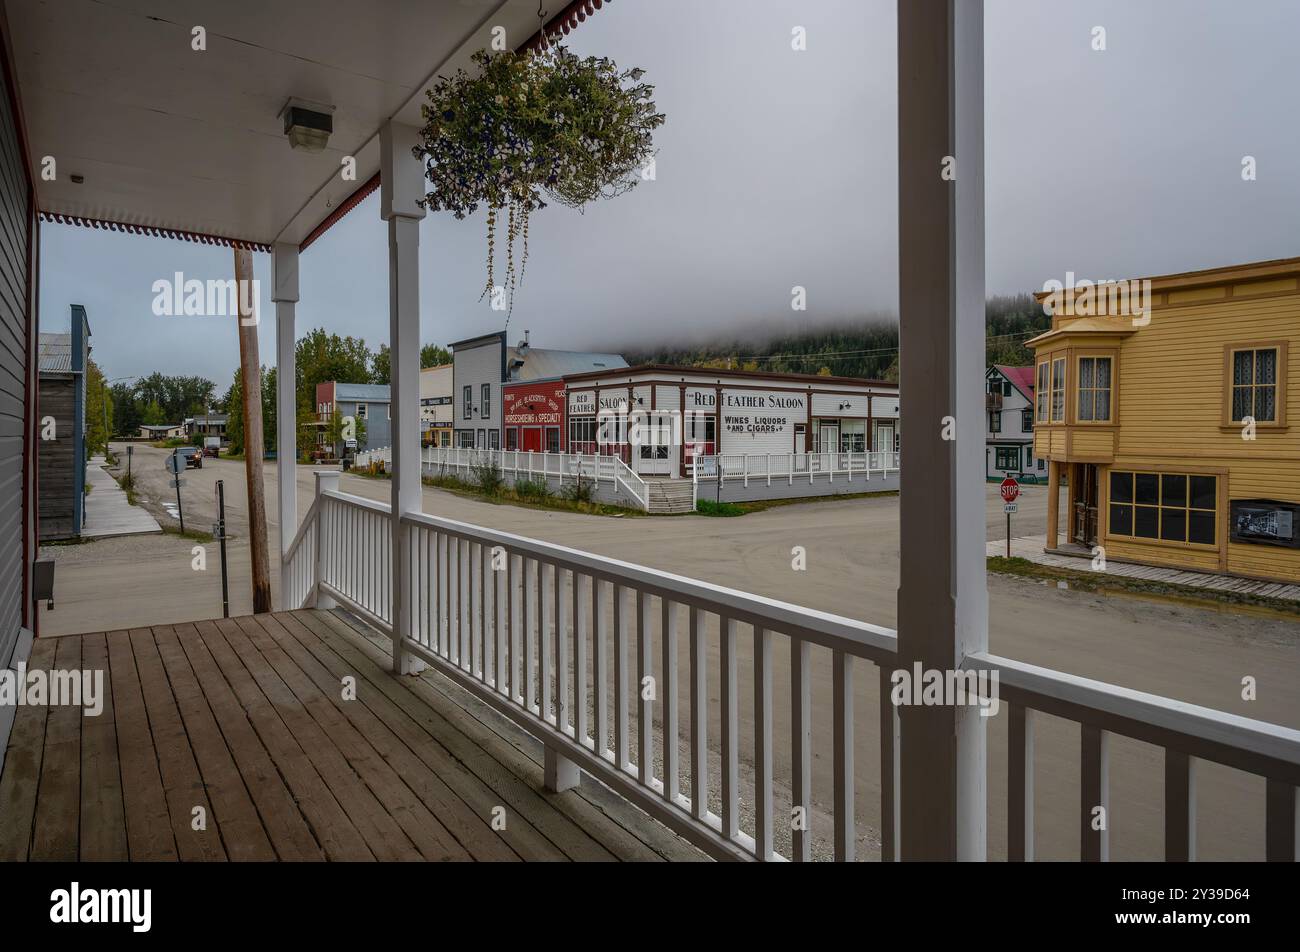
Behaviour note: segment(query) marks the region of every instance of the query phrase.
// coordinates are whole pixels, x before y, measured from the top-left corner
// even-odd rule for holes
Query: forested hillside
[[[724,339],[687,348],[665,348],[625,347],[621,351],[630,364],[651,363],[898,380],[898,329],[895,323],[878,322],[861,326],[813,329],[768,337],[765,342],[756,342],[751,335],[744,340]],[[1031,363],[1033,354],[1022,343],[1050,327],[1050,320],[1031,294],[991,297],[986,304],[986,362],[1017,365]]]

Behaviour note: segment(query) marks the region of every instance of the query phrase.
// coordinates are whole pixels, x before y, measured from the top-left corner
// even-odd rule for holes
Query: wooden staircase
[[[693,512],[693,491],[691,481],[682,479],[658,479],[652,478],[646,480],[648,490],[649,514],[676,514]]]

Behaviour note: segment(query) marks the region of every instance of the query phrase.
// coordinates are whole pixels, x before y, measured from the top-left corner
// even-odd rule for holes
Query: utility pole
[[[253,277],[252,254],[250,250],[236,247],[234,251],[237,305],[243,403],[242,409],[245,441],[245,459],[251,555],[253,608],[254,613],[271,612],[271,598],[263,472],[264,448],[260,368],[257,332],[254,314],[257,304],[251,293]]]

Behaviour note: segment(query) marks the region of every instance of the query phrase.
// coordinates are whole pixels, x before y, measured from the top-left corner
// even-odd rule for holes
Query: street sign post
[[[177,507],[181,533],[185,533],[180,488],[182,481],[180,474],[184,468],[186,462],[179,456],[178,449],[174,449],[172,455],[166,458],[166,469],[174,476],[172,487],[176,489]]]
[[[1011,515],[1017,511],[1017,505],[1015,501],[1020,493],[1019,483],[1015,478],[1008,476],[1002,482],[1000,486],[1000,494],[1004,502],[1004,508],[1007,518],[1006,558],[1011,558]]]
[[[218,513],[218,521],[214,528],[214,533],[219,543],[221,567],[223,618],[229,618],[228,578],[226,554],[226,527],[224,505],[224,487],[223,480],[217,479],[216,484],[216,489]]]

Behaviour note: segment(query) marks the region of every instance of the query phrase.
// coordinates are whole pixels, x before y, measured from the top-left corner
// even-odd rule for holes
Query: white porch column
[[[419,360],[420,340],[418,255],[419,225],[426,212],[417,203],[424,195],[423,165],[411,152],[417,141],[416,127],[389,121],[381,130],[381,217],[388,223],[391,384],[391,441],[392,463],[391,498],[393,555],[391,565],[393,644],[393,672],[410,674],[421,666],[405,655],[404,643],[413,634],[411,597],[404,569],[409,563],[409,541],[400,524],[401,513],[422,510],[419,413]]]
[[[967,654],[986,649],[988,616],[985,559],[983,394],[985,319],[983,129],[983,0],[898,0],[901,407],[909,422],[901,503],[900,586],[898,600],[899,665],[907,671],[918,661],[924,669],[945,672],[960,665]],[[905,860],[983,860],[986,852],[986,730],[976,706],[901,707],[901,857]]]
[[[277,243],[273,250],[273,299],[276,314],[277,388],[277,455],[278,517],[281,547],[281,592],[284,592],[285,557],[297,533],[296,492],[296,393],[295,317],[296,305],[299,298],[298,263],[298,246],[286,243]],[[281,610],[298,607],[283,604],[283,594]]]

